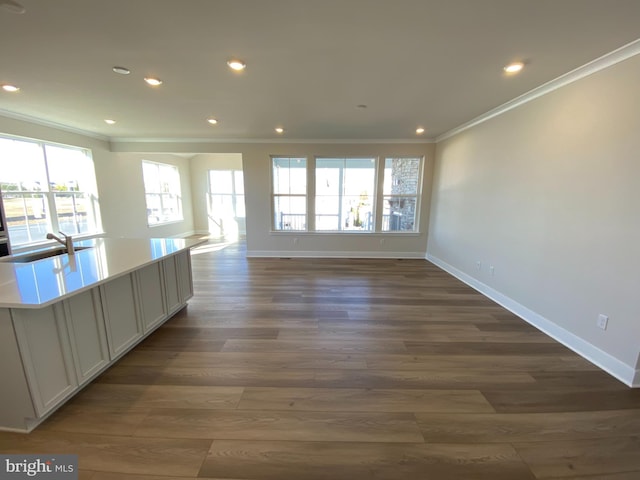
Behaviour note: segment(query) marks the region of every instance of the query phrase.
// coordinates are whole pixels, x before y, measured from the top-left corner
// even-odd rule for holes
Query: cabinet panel
[[[76,368],[77,381],[81,384],[87,381],[97,374],[110,361],[99,295],[98,290],[92,290],[77,295],[63,302],[64,310],[72,346],[72,351]]]
[[[179,285],[181,303],[186,303],[193,295],[193,287],[192,278],[191,261],[190,250],[176,255],[177,265],[177,270]]]
[[[139,301],[142,321],[145,332],[149,331],[162,322],[167,316],[167,311],[164,293],[163,279],[161,263],[155,263],[136,272]]]
[[[168,313],[171,314],[180,309],[182,305],[177,274],[178,270],[177,268],[176,255],[169,257],[162,261],[165,285],[167,308]]]
[[[142,337],[142,330],[134,293],[133,275],[127,275],[111,281],[100,287],[105,324],[107,332],[109,350],[112,360],[124,352]]]
[[[68,395],[74,391],[77,385],[67,330],[64,318],[59,309],[52,307],[28,310],[12,310],[14,327],[33,401],[38,416],[42,416],[59,404]]]
[[[0,385],[3,385],[0,389],[0,426],[5,428],[26,430],[25,418],[35,418],[36,412],[32,402],[32,398],[19,349],[11,316],[9,309],[0,308]]]

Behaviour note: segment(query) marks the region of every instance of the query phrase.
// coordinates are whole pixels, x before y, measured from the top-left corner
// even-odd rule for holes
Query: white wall
[[[640,55],[580,80],[463,132],[437,144],[431,219],[429,231],[428,257],[541,327],[629,384],[640,381],[637,370],[640,366],[640,183],[640,87]],[[609,315],[609,328],[605,332],[595,325],[599,313]],[[495,266],[494,276],[490,274],[489,265]]]
[[[100,199],[104,228],[108,237],[127,237],[142,238],[184,236],[194,232],[190,164],[188,158],[170,154],[120,153],[110,153],[108,162],[96,162],[96,175],[101,195]],[[143,160],[174,165],[178,168],[180,176],[183,213],[183,220],[164,225],[148,226],[142,167]]]
[[[188,159],[173,155],[111,153],[108,141],[38,124],[0,116],[0,133],[75,146],[90,149],[93,157],[104,232],[107,236],[148,238],[186,235],[194,230],[192,212],[189,162]],[[184,221],[165,226],[147,227],[145,198],[141,162],[142,158],[177,165],[180,171],[183,199]],[[0,168],[10,168],[2,164]]]

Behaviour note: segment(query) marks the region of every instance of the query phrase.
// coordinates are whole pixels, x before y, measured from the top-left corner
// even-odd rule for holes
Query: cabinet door
[[[109,349],[111,359],[118,357],[136,343],[142,336],[142,329],[136,304],[134,290],[134,284],[132,275],[125,275],[109,282],[100,287],[101,296]]]
[[[92,378],[108,364],[110,360],[98,289],[79,294],[63,302],[64,311],[69,332],[78,384],[83,384]]]
[[[186,303],[193,295],[193,289],[190,251],[186,251],[181,253],[176,256],[177,264],[177,270],[179,285],[181,303]]]
[[[180,289],[178,279],[178,271],[176,259],[176,255],[172,255],[162,261],[165,286],[165,295],[168,314],[170,315],[174,313],[182,307],[183,303],[181,300]]]
[[[167,318],[167,311],[163,285],[162,264],[158,262],[143,268],[136,272],[138,299],[142,321],[145,333],[158,326],[161,322]]]
[[[16,309],[12,310],[13,323],[35,409],[38,417],[43,416],[59,404],[77,388],[77,382],[67,328],[63,313],[58,305],[39,309]]]

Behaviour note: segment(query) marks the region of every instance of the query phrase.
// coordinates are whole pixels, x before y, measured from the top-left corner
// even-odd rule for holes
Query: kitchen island
[[[5,257],[0,263],[0,423],[0,429],[28,432],[98,375],[183,307],[193,294],[190,249],[205,241],[194,239],[105,239],[86,240],[74,255],[63,254],[26,263],[15,263],[16,258]]]

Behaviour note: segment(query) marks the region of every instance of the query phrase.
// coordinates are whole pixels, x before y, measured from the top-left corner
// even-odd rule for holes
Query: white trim
[[[630,43],[598,58],[559,77],[537,87],[471,120],[440,135],[435,138],[436,144],[508,111],[514,109],[535,99],[605,69],[634,56],[640,54],[640,38]]]
[[[164,137],[159,138],[151,137],[111,137],[110,142],[114,145],[122,143],[191,143],[214,144],[226,143],[227,144],[284,144],[430,144],[435,143],[435,139],[327,139],[281,139],[239,138],[181,137],[168,138]]]
[[[503,294],[431,254],[427,254],[426,259],[502,306],[551,337],[630,387],[640,387],[640,375],[639,371],[621,361],[581,338]]]
[[[370,259],[374,258],[395,259],[424,259],[424,252],[387,252],[365,251],[283,251],[261,250],[248,250],[246,256],[249,258],[345,258]]]
[[[107,142],[110,142],[110,137],[83,129],[73,127],[55,122],[42,119],[27,115],[0,109],[0,116],[16,120],[23,121],[51,128],[53,128],[88,137]]]

